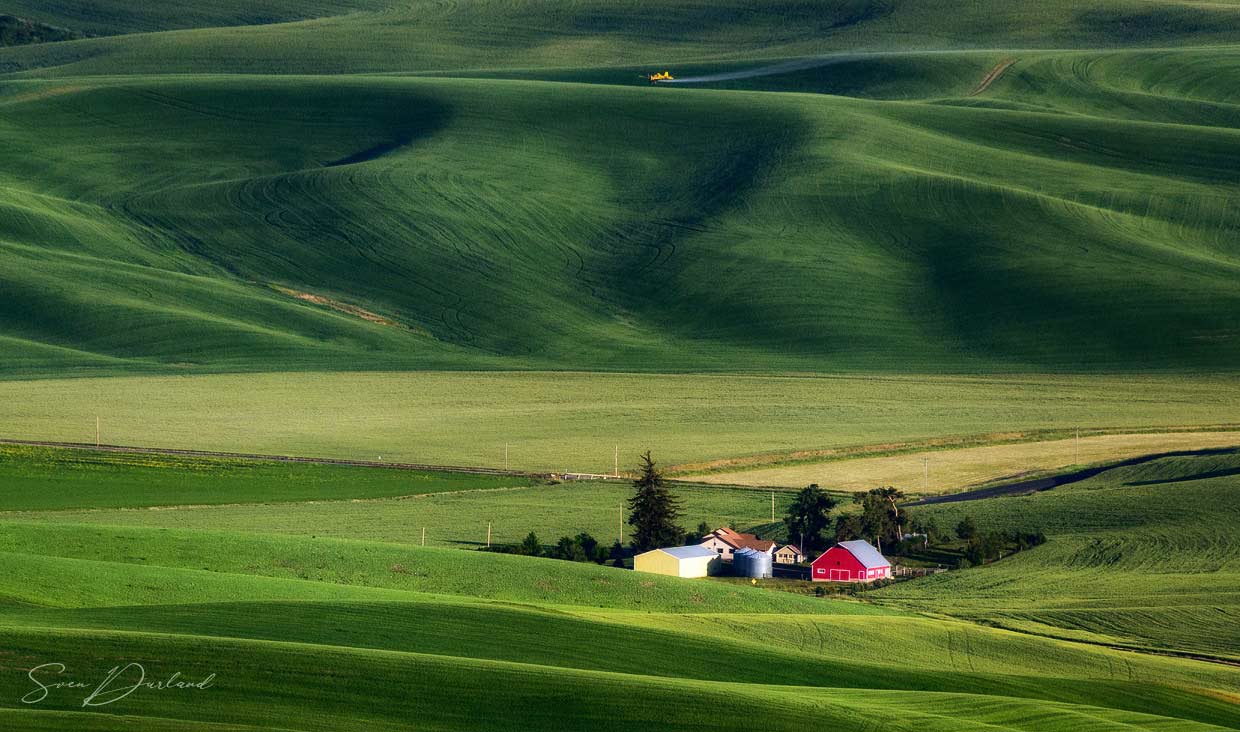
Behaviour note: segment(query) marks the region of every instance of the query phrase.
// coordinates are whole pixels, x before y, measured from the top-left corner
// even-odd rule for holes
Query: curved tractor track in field
[[[976,87],[970,92],[968,96],[973,97],[981,95],[985,92],[1015,64],[1016,60],[1010,58],[1002,61],[992,68]]]

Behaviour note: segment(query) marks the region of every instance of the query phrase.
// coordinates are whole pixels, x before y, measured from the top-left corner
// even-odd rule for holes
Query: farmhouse
[[[774,552],[774,562],[781,564],[797,564],[805,560],[804,555],[796,545],[787,544],[779,547]]]
[[[811,576],[813,581],[856,582],[868,582],[891,577],[891,563],[865,540],[853,540],[839,543],[822,554],[812,564]]]
[[[716,530],[702,539],[700,545],[714,552],[725,561],[730,561],[737,550],[747,548],[757,551],[772,554],[776,545],[773,541],[759,539],[756,535],[737,532],[725,527]]]
[[[697,545],[656,549],[634,556],[634,569],[638,571],[671,576],[693,578],[717,574],[720,564],[718,553]]]

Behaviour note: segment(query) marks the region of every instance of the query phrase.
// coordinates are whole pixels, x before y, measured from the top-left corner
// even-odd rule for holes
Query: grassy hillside
[[[910,692],[969,693],[977,705],[992,700],[1024,714],[1056,716],[1056,704],[1098,707],[1091,715],[1141,712],[1236,725],[1235,710],[1194,690],[1230,691],[1240,684],[1232,671],[1174,659],[1151,659],[998,631],[894,617],[867,625],[847,620],[815,622],[817,614],[872,612],[866,606],[542,560],[351,542],[251,539],[216,533],[6,526],[5,582],[1,593],[24,604],[0,613],[9,648],[30,659],[56,654],[74,669],[91,669],[104,658],[132,655],[160,672],[204,676],[212,666],[221,677],[221,691],[209,698],[135,699],[115,712],[266,724],[281,702],[253,692],[249,668],[279,661],[281,684],[301,684],[300,666],[332,663],[342,695],[327,695],[318,686],[297,694],[302,712],[284,711],[300,730],[318,728],[301,714],[349,716],[367,693],[352,674],[339,675],[351,657],[370,665],[404,659],[430,673],[441,664],[496,675],[499,663],[522,663],[510,691],[540,706],[559,696],[539,679],[557,678],[578,669],[608,671],[613,685],[722,681],[800,720],[803,713],[785,703],[777,685],[863,688],[905,692],[884,702],[906,704],[910,715],[923,706]],[[458,725],[473,717],[465,696],[435,694],[435,709]],[[576,603],[685,613],[660,617],[564,608]],[[942,675],[940,658],[954,653],[970,667]],[[137,555],[118,565],[95,557],[116,555],[117,541]],[[698,613],[722,610],[746,612],[742,624]],[[884,650],[867,654],[854,644],[882,637]],[[467,601],[478,596],[537,605],[521,607]],[[943,714],[959,723],[977,712],[953,708]],[[590,695],[582,709],[606,706],[606,696]],[[222,696],[236,716],[214,717]],[[384,569],[398,555],[408,572]],[[72,707],[63,696],[40,709]],[[275,573],[253,563],[277,559]],[[76,610],[39,609],[47,603],[80,608]],[[407,591],[457,594],[458,600]],[[30,686],[6,677],[9,690]],[[913,647],[929,655],[908,661]],[[539,607],[545,602],[561,606],[551,613]],[[819,640],[806,646],[807,629]],[[269,656],[283,649],[297,656]]]
[[[6,4],[6,9],[17,15],[59,25],[92,35],[107,35],[189,28],[260,25],[346,14],[353,12],[382,10],[391,4],[385,0],[262,0],[247,2],[229,0],[200,3],[171,2],[138,4],[119,0],[90,0],[86,2],[72,2],[68,0],[13,0]]]
[[[1101,433],[1235,427],[1239,364],[1240,1],[680,0],[658,6],[645,0],[338,0],[183,3],[15,0],[3,9],[29,25],[94,37],[0,48],[0,436],[91,441],[140,445],[602,472],[650,447],[662,463],[719,467],[1061,437],[1078,426]],[[545,541],[584,530],[610,541],[627,486],[256,462],[136,457],[2,447],[0,459],[0,728],[28,730],[696,730],[737,719],[758,730],[1077,731],[1240,729],[1240,568],[1236,534],[1240,465],[1235,456],[1161,460],[1031,496],[916,509],[947,527],[970,513],[984,529],[1044,529],[1048,543],[999,562],[838,599],[449,547],[518,540],[534,529]],[[210,689],[139,690],[107,707],[83,707],[81,689],[61,688],[28,705],[32,667],[64,662],[66,677],[89,680],[132,660],[155,678],[215,676]],[[770,521],[768,492],[684,487],[684,524]],[[670,68],[677,83],[649,86],[643,74]]]
[[[486,728],[490,718],[478,710],[479,693],[513,706],[504,728],[589,725],[618,729],[650,727],[649,710],[677,700],[672,718],[660,711],[659,728],[685,728],[732,708],[775,730],[830,719],[839,729],[864,729],[882,719],[918,729],[1074,730],[1240,728],[1234,697],[1240,690],[1240,673],[1230,666],[1142,654],[980,625],[927,612],[952,612],[1004,623],[968,594],[959,605],[942,605],[933,579],[905,586],[911,594],[880,592],[890,607],[763,590],[741,585],[660,577],[593,565],[381,542],[385,515],[397,526],[417,519],[391,512],[394,507],[439,504],[445,519],[467,524],[493,509],[502,520],[533,517],[539,505],[564,507],[539,519],[567,534],[581,509],[615,503],[614,487],[580,485],[432,496],[402,502],[292,503],[170,511],[106,511],[117,497],[69,485],[77,500],[95,510],[22,514],[22,521],[0,520],[0,628],[5,636],[0,714],[13,729],[177,729],[178,720],[206,729],[331,729],[354,723],[374,699],[400,699],[364,716],[369,729]],[[218,675],[212,688],[176,694],[137,693],[106,708],[83,713],[79,693],[59,688],[33,707],[14,701],[33,689],[25,670],[53,658],[67,666],[66,676],[94,678],[121,660],[137,659],[152,677]],[[282,494],[260,469],[247,481],[231,466],[186,460],[144,465],[110,455],[89,468],[132,481],[113,483],[123,497],[141,477],[212,475],[254,504]],[[1124,479],[1149,482],[1229,473],[1231,462],[1216,460],[1148,468]],[[725,510],[728,497],[766,500],[763,493],[706,489],[688,492],[689,512]],[[1034,507],[1021,513],[1057,526],[1079,525],[1079,506]],[[56,456],[14,450],[8,470],[29,466],[29,477]],[[1077,589],[1091,577],[1085,567],[1065,564],[1056,582]],[[212,515],[221,523],[180,522],[177,528],[158,528],[164,517]],[[1132,528],[1146,503],[1138,499],[1111,523]],[[953,580],[1003,571],[1002,564],[951,574]],[[1058,532],[1030,558],[1068,539]],[[301,521],[297,536],[272,536]],[[1197,600],[1202,606],[1221,602],[1214,593]],[[1180,514],[1187,519],[1201,504],[1191,503]],[[245,509],[262,516],[246,526]],[[368,490],[359,470],[354,490]],[[345,532],[364,540],[325,538]]]
[[[1109,471],[1089,480],[1025,497],[996,499],[916,508],[918,515],[933,517],[940,526],[952,527],[967,514],[985,529],[1039,528],[1052,539],[1046,545],[983,568],[954,572],[880,592],[891,599],[1033,632],[1172,651],[1192,651],[1235,658],[1240,647],[1240,557],[1234,537],[1240,493],[1240,456],[1232,455],[1167,459]]]
[[[1240,354],[1227,314],[1240,305],[1230,196],[1240,149],[1225,128],[941,104],[889,104],[825,96],[453,79],[146,79],[122,81],[5,84],[3,228],[5,302],[0,323],[14,350],[7,371],[45,373],[81,369],[267,370],[276,360],[285,368],[553,367],[656,370],[710,369],[919,371],[1229,369]]]
[[[101,39],[0,55],[0,68],[33,69],[54,67],[53,73],[81,74],[186,71],[330,73],[650,64],[822,54],[833,51],[992,48],[1157,47],[1233,43],[1240,37],[1240,9],[1230,0],[1205,4],[1178,0],[1096,0],[1087,4],[1058,0],[1031,5],[992,0],[965,3],[960,0],[805,0],[758,4],[735,0],[679,0],[657,5],[641,0],[580,0],[551,4],[534,1],[465,0],[449,4],[423,0],[396,4],[369,0],[318,0],[309,4],[269,0],[257,4],[215,3],[212,11],[185,2],[165,3],[158,9],[135,10],[115,0],[50,4],[21,0],[24,11],[48,22],[102,32],[260,23],[341,13],[338,17],[235,29],[226,32],[205,28],[133,38]]]

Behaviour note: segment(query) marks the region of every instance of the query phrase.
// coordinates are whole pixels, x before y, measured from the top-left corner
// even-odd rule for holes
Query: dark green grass
[[[527,486],[537,482],[530,478],[323,465],[98,452],[2,445],[0,449],[0,510],[15,511],[84,508],[132,508],[150,506],[203,505],[234,503],[270,503],[379,498]]]
[[[1240,146],[1228,129],[936,104],[898,104],[820,96],[485,80],[246,78],[89,83],[86,88],[11,83],[4,89],[7,186],[3,195],[0,330],[12,339],[8,373],[64,373],[76,370],[223,370],[474,367],[676,370],[1039,371],[1230,370],[1240,357],[1230,313],[1240,306],[1237,253],[1226,234],[1238,225],[1228,201],[1236,186]],[[282,295],[272,284],[336,299],[400,323],[393,328]]]
[[[91,35],[107,35],[191,28],[259,25],[346,14],[351,12],[383,10],[389,4],[384,0],[263,0],[244,2],[236,0],[215,0],[209,3],[162,2],[158,3],[134,3],[123,0],[90,0],[83,2],[68,0],[13,0],[5,5],[7,11],[19,16],[40,20]]]
[[[1231,2],[1203,4],[1170,0],[1097,0],[1086,4],[1057,0],[1034,4],[1001,1],[965,2],[958,0],[793,0],[775,3],[753,3],[742,0],[676,0],[656,5],[644,0],[580,0],[551,4],[535,1],[464,0],[454,3],[416,2],[376,11],[383,3],[366,0],[318,0],[311,4],[276,0],[243,4],[232,0],[209,7],[181,2],[139,8],[114,0],[50,4],[21,0],[22,12],[47,22],[99,32],[232,25],[341,13],[335,18],[222,30],[212,28],[85,41],[0,54],[0,69],[45,69],[64,74],[197,72],[284,73],[340,73],[534,67],[666,65],[689,61],[785,57],[838,51],[984,48],[1159,47],[1235,43],[1240,36],[1240,13]]]

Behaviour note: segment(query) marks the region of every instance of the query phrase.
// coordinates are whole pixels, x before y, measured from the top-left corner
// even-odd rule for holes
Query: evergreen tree
[[[628,502],[630,513],[627,522],[634,527],[632,545],[639,551],[676,545],[684,539],[684,530],[676,523],[680,516],[681,503],[665,486],[663,477],[652,459],[650,450],[641,456],[640,476],[634,481],[635,492]]]
[[[836,502],[816,484],[812,484],[798,492],[789,508],[784,520],[788,529],[789,541],[799,543],[803,553],[824,548],[828,540],[822,533],[830,526],[829,512],[835,507]]]
[[[697,542],[702,542],[712,531],[709,526],[704,520],[698,524],[695,534]]]
[[[535,532],[531,531],[519,546],[518,553],[529,556],[542,556],[542,546],[537,537]]]

